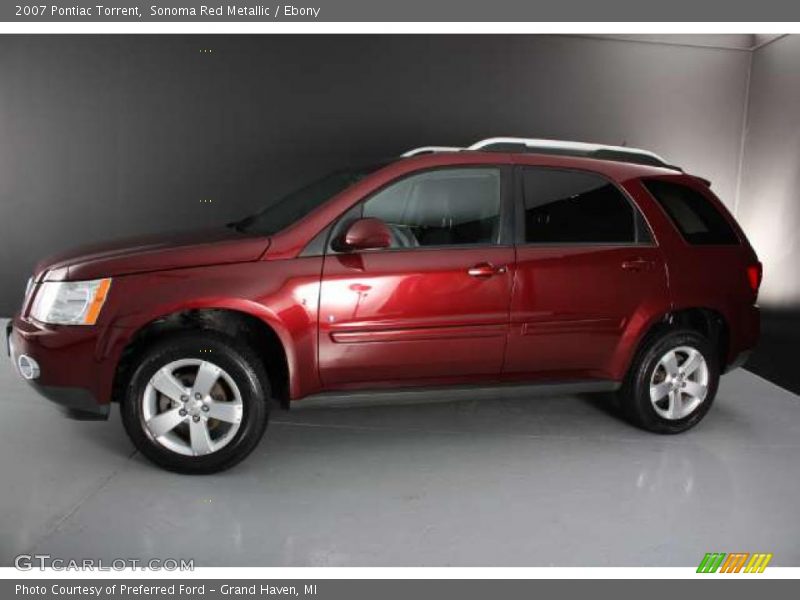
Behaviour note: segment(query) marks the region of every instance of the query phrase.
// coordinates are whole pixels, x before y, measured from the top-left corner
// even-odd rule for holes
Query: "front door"
[[[328,387],[365,387],[378,384],[454,383],[497,378],[501,372],[508,328],[513,248],[504,238],[504,169],[493,166],[439,168],[417,173],[392,183],[349,212],[345,218],[370,217],[382,219],[392,231],[393,243],[389,249],[346,253],[336,252],[330,244],[324,261],[319,312],[319,364],[323,384]]]
[[[517,167],[522,198],[518,198],[519,236],[508,349],[504,372],[507,377],[559,380],[580,379],[606,379],[612,376],[614,353],[630,322],[650,304],[662,305],[668,296],[666,270],[662,256],[637,208],[615,185],[599,175],[587,172],[535,167]]]

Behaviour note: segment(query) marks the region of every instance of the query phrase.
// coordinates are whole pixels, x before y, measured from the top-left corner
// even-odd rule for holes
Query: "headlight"
[[[52,324],[93,325],[96,321],[107,296],[111,283],[110,277],[101,280],[70,282],[44,282],[39,285],[30,315],[41,322]]]

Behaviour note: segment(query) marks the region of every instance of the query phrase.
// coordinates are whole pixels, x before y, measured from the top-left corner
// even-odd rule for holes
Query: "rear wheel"
[[[188,332],[171,336],[154,345],[142,354],[131,378],[122,406],[122,417],[126,431],[137,448],[149,459],[163,468],[184,473],[211,473],[229,468],[240,461],[256,447],[267,425],[269,385],[261,364],[249,348],[215,332]]]
[[[711,407],[717,391],[720,373],[717,353],[709,340],[693,330],[672,330],[651,339],[637,355],[620,392],[620,399],[624,414],[631,422],[647,430],[659,433],[678,433],[689,429],[701,421]]]

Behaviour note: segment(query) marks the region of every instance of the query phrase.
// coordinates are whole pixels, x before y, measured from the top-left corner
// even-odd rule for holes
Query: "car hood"
[[[126,238],[115,241],[82,246],[50,257],[36,265],[34,277],[36,281],[45,280],[56,281],[85,280],[118,275],[182,268],[252,261],[258,260],[269,246],[269,238],[251,236],[231,229],[217,228],[213,229]]]

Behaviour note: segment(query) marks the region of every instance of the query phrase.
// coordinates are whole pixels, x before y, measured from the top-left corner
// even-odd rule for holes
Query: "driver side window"
[[[390,185],[366,201],[363,206],[363,217],[378,218],[387,224],[392,234],[391,248],[404,248],[488,244],[497,244],[499,235],[500,223],[500,170],[494,167],[436,169],[410,176]]]

